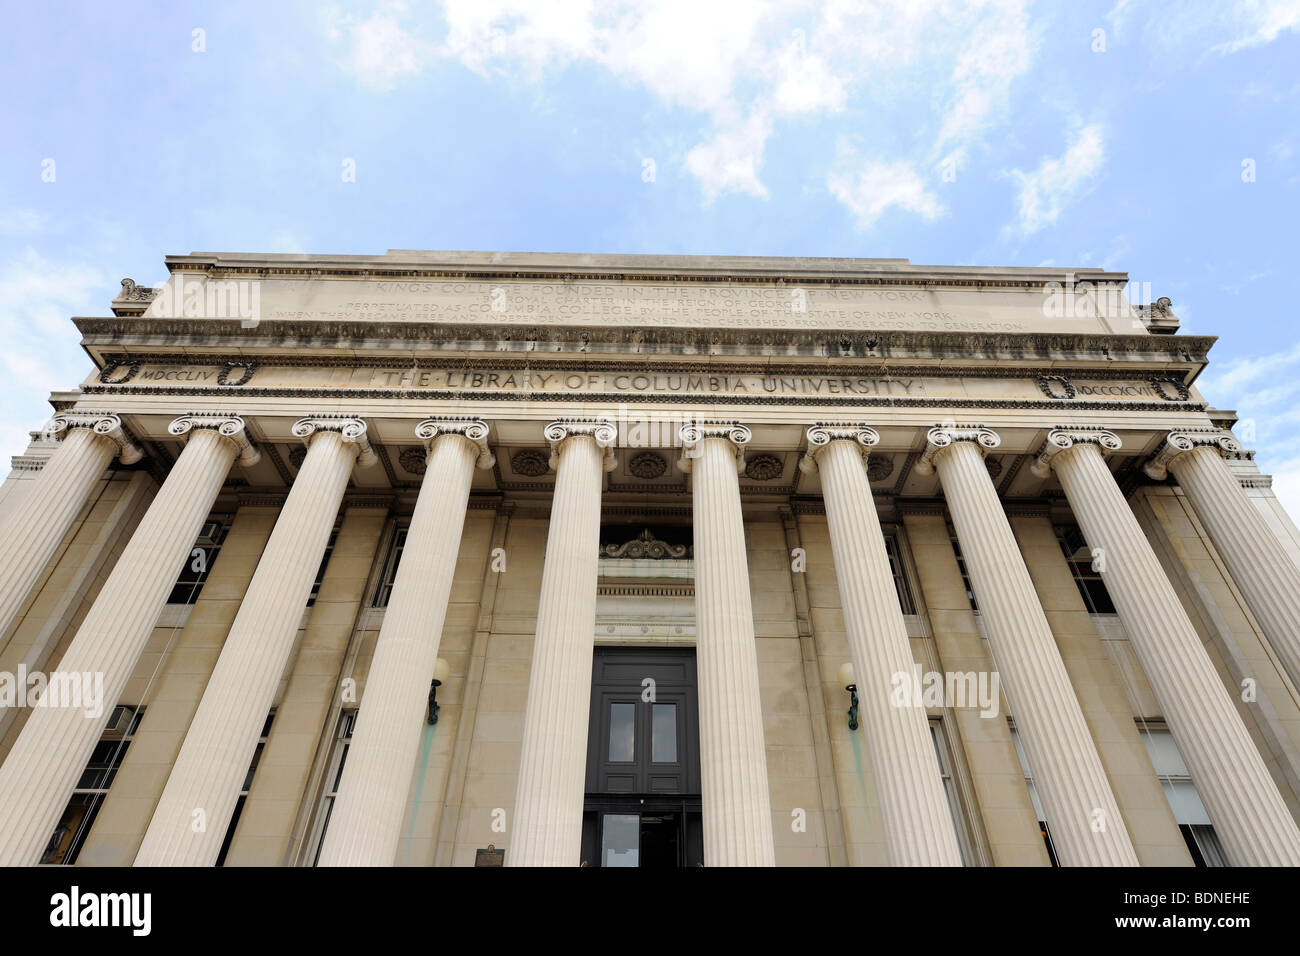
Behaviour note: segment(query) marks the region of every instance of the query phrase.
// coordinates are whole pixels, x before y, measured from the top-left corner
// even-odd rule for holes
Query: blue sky
[[[196,251],[379,253],[391,248],[899,257],[918,263],[1108,267],[1172,300],[1187,332],[1221,335],[1202,385],[1211,401],[1253,420],[1258,460],[1295,516],[1300,510],[1300,335],[1293,306],[1275,290],[1293,272],[1300,187],[1300,0],[1198,3],[986,3],[611,2],[231,3],[34,3],[10,9],[0,45],[5,148],[0,153],[0,365],[7,379],[0,411],[0,455],[18,454],[49,413],[48,392],[77,383],[89,369],[70,315],[105,315],[122,276],[153,285],[165,278],[163,255]]]

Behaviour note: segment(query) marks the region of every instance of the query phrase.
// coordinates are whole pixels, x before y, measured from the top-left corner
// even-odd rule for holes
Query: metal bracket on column
[[[1052,462],[1056,455],[1065,450],[1080,444],[1095,444],[1104,452],[1121,450],[1123,443],[1117,434],[1099,426],[1063,426],[1050,430],[1043,445],[1030,467],[1031,473],[1042,480],[1050,477]]]
[[[982,455],[986,449],[1000,447],[1001,439],[997,433],[981,424],[961,425],[947,423],[931,428],[927,433],[927,447],[915,464],[913,469],[918,475],[927,476],[934,473],[935,468],[934,461],[937,454],[958,442],[967,441],[974,443]]]
[[[745,467],[744,448],[752,438],[752,430],[738,422],[699,422],[685,424],[681,429],[679,434],[684,452],[677,462],[678,469],[689,474],[691,470],[692,459],[700,457],[702,450],[700,446],[705,439],[718,438],[728,440],[731,444],[738,472],[743,472]]]
[[[378,456],[368,441],[367,426],[364,420],[346,414],[320,414],[300,419],[291,427],[291,433],[296,437],[300,438],[309,446],[315,435],[325,432],[337,432],[345,443],[358,445],[356,464],[360,467],[369,467],[378,462]]]
[[[1198,447],[1217,447],[1221,454],[1235,454],[1243,450],[1239,442],[1228,432],[1222,429],[1210,427],[1202,428],[1186,428],[1170,432],[1160,449],[1143,467],[1144,474],[1156,481],[1164,480],[1168,474],[1168,467],[1175,458]]]
[[[577,437],[588,436],[594,439],[598,448],[604,451],[602,466],[605,471],[611,471],[618,465],[612,449],[618,437],[617,427],[607,419],[560,419],[552,422],[545,427],[544,436],[551,448],[549,467],[553,470],[558,469],[560,448],[566,440]]]
[[[245,422],[238,414],[215,412],[190,412],[172,421],[168,427],[168,432],[174,436],[180,437],[189,433],[195,429],[211,429],[234,444],[238,451],[237,462],[243,466],[251,466],[260,461],[261,455],[257,448],[248,439]]]
[[[423,441],[427,452],[436,438],[442,435],[455,434],[463,437],[477,446],[478,450],[476,466],[481,469],[490,468],[496,461],[488,445],[489,426],[483,420],[468,418],[429,418],[420,422],[415,429],[415,435]]]
[[[59,413],[51,419],[45,431],[52,438],[59,439],[62,433],[77,428],[89,428],[95,433],[112,441],[117,447],[116,455],[124,465],[134,464],[143,458],[143,450],[138,446],[118,415],[109,411],[73,409]]]
[[[810,427],[806,433],[808,448],[799,462],[799,469],[809,475],[817,470],[817,455],[835,440],[853,441],[864,449],[868,449],[878,444],[880,440],[878,432],[869,426],[855,423],[845,424],[817,423]]]

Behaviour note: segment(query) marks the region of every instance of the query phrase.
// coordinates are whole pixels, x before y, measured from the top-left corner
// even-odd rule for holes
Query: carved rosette
[[[665,459],[656,452],[640,452],[628,461],[628,470],[633,476],[643,480],[652,480],[662,477],[666,472],[668,467]]]
[[[780,456],[768,453],[761,453],[748,458],[743,472],[746,478],[757,481],[772,481],[782,476],[784,469],[784,462]]]
[[[1115,433],[1101,427],[1079,426],[1071,426],[1052,429],[1047,436],[1044,445],[1029,468],[1037,478],[1045,479],[1050,476],[1053,460],[1059,453],[1077,445],[1090,444],[1098,446],[1103,453],[1118,451],[1123,447],[1122,439]]]
[[[876,430],[863,424],[849,424],[841,425],[818,423],[809,428],[806,433],[808,448],[799,463],[800,470],[808,474],[816,471],[818,454],[836,440],[856,442],[863,449],[869,449],[879,443],[880,437]]]
[[[548,463],[549,457],[547,453],[534,449],[525,449],[515,454],[511,459],[511,466],[515,474],[526,477],[537,478],[547,473],[549,467]]]
[[[237,460],[240,465],[249,466],[256,464],[261,458],[260,452],[248,439],[245,422],[238,414],[192,412],[173,420],[168,427],[168,431],[172,436],[181,437],[196,429],[211,429],[234,444],[238,452]]]
[[[867,466],[868,480],[872,482],[887,480],[894,473],[894,461],[891,455],[883,453],[872,453],[867,456]]]
[[[1227,431],[1216,428],[1196,428],[1170,432],[1161,448],[1143,467],[1144,472],[1154,480],[1163,480],[1167,477],[1169,465],[1180,455],[1200,447],[1216,447],[1222,455],[1241,453],[1243,449],[1239,442]]]
[[[737,472],[742,473],[745,467],[744,447],[752,438],[752,433],[749,428],[737,422],[723,423],[686,423],[679,432],[683,448],[683,454],[676,464],[680,470],[689,473],[691,468],[691,459],[699,456],[701,452],[700,445],[704,440],[714,438],[725,439],[731,443],[736,462]]]
[[[935,468],[934,461],[939,454],[957,442],[973,442],[983,455],[987,449],[999,447],[1002,439],[996,432],[982,425],[976,425],[941,425],[930,429],[927,433],[927,447],[915,464],[914,468],[917,473],[924,476],[932,474]]]
[[[486,422],[478,419],[444,418],[430,418],[422,421],[416,426],[415,435],[424,442],[426,455],[438,436],[447,435],[459,435],[476,446],[478,450],[476,466],[482,469],[490,468],[495,462],[495,456],[491,453],[487,441],[489,433],[489,427]]]
[[[604,450],[603,469],[611,472],[618,463],[612,451],[617,438],[617,429],[613,423],[602,419],[581,420],[575,419],[565,419],[551,422],[544,430],[544,437],[551,447],[549,466],[552,470],[558,469],[560,449],[566,440],[582,437],[590,437],[594,439],[598,448]]]
[[[116,455],[124,465],[134,464],[143,458],[143,450],[135,443],[118,415],[105,411],[83,410],[70,410],[58,414],[52,418],[46,430],[49,435],[57,440],[70,430],[78,428],[88,428],[95,433],[113,442],[117,448]]]
[[[345,415],[319,415],[300,419],[291,427],[291,432],[294,436],[303,440],[308,448],[316,435],[327,432],[338,433],[345,444],[355,444],[358,449],[356,462],[359,467],[368,467],[378,462],[378,457],[368,440],[366,423],[361,419]]]

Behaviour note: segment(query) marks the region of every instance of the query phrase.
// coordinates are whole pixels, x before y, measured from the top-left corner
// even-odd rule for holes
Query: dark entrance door
[[[594,653],[582,858],[588,866],[669,866],[698,865],[703,861],[695,663],[694,650],[674,648],[596,648]]]

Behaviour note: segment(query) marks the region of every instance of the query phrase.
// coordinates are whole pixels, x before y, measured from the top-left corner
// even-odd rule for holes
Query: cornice
[[[809,406],[1025,409],[1062,410],[1061,401],[1046,399],[967,399],[944,396],[908,397],[894,396],[856,396],[852,397],[719,395],[712,393],[687,396],[613,392],[558,392],[551,394],[453,390],[385,388],[272,387],[244,386],[237,391],[240,396],[327,399],[375,399],[474,403],[489,402],[562,402],[632,404],[660,403],[666,406],[699,403],[720,405]],[[182,397],[220,397],[229,401],[233,393],[230,389],[207,387],[125,385],[121,386],[86,385],[81,388],[85,394],[106,396],[159,395]],[[1070,401],[1069,409],[1156,412],[1205,412],[1208,406],[1204,403]]]

